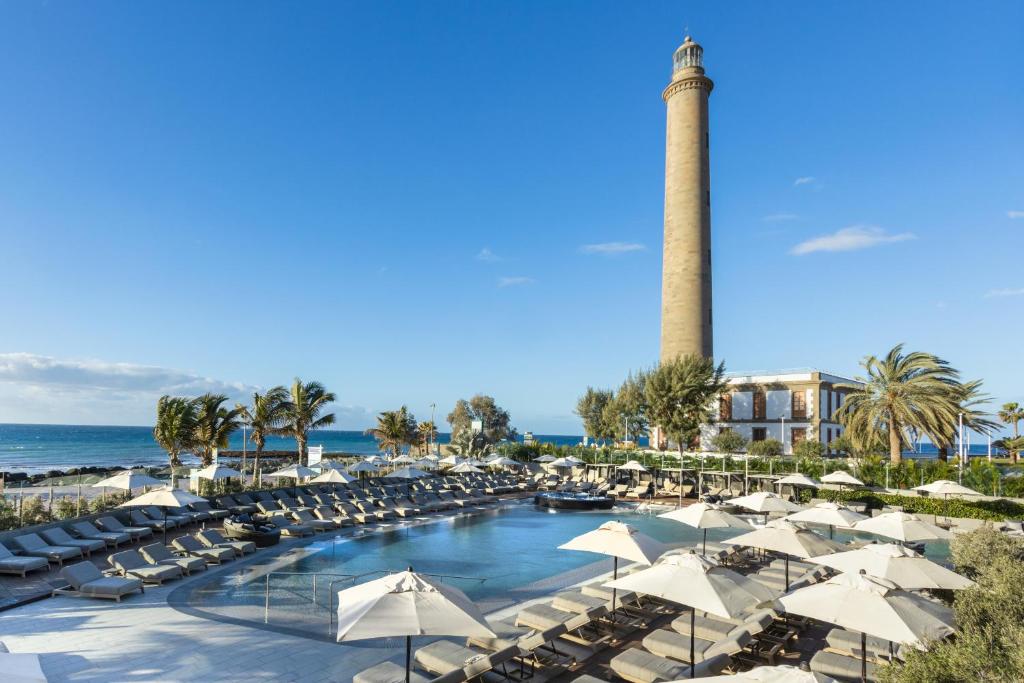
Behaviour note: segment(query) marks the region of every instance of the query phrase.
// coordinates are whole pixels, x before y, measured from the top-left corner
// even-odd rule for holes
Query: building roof
[[[801,368],[790,368],[771,370],[729,372],[725,375],[730,384],[740,384],[747,383],[754,384],[787,381],[793,381],[810,380],[816,372],[823,381],[835,383],[861,384],[850,378],[810,367]]]

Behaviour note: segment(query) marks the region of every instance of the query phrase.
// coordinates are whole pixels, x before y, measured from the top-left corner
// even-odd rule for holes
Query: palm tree
[[[243,408],[245,417],[251,430],[248,437],[255,447],[253,467],[254,481],[259,482],[261,473],[260,468],[260,458],[268,436],[282,433],[282,429],[286,419],[289,395],[288,390],[282,386],[276,386],[261,394],[257,392],[253,394],[251,406]],[[243,474],[245,464],[243,461]]]
[[[1024,419],[1024,410],[1015,402],[1009,402],[1004,404],[997,414],[998,419],[1004,423],[1013,425],[1014,438],[1015,442],[1019,436],[1019,422]],[[1013,462],[1017,461],[1018,450],[1010,450],[1011,458]]]
[[[903,344],[892,348],[884,358],[868,356],[861,362],[868,376],[855,378],[861,385],[838,385],[849,392],[843,404],[835,415],[856,447],[865,448],[882,433],[887,437],[891,463],[901,463],[903,449],[909,445],[908,431],[913,430],[927,436],[932,443],[941,444],[958,417],[962,391],[957,372],[945,361],[931,354],[920,352],[903,353]]]
[[[292,436],[296,440],[299,464],[304,464],[308,432],[334,424],[336,416],[332,413],[321,415],[325,407],[336,400],[335,394],[328,392],[322,384],[315,381],[304,383],[297,377],[291,386],[289,399],[285,409],[285,420],[282,431]]]
[[[430,445],[436,442],[438,431],[436,426],[433,421],[428,420],[420,423],[416,428],[417,444],[423,454],[429,454]]]
[[[194,448],[194,436],[196,421],[195,403],[187,399],[165,395],[158,400],[156,422],[153,432],[154,439],[168,454],[171,468],[181,466],[180,453]]]
[[[241,416],[244,409],[238,406],[231,410],[223,406],[229,398],[224,395],[207,393],[194,400],[196,419],[194,438],[203,466],[212,464],[214,450],[228,447],[231,433],[238,430],[241,425]]]
[[[406,406],[402,406],[400,410],[394,411],[384,411],[377,416],[377,427],[366,430],[366,433],[373,436],[378,442],[378,447],[383,451],[391,450],[395,455],[399,454],[403,445],[415,442],[416,423],[414,416],[408,412]]]

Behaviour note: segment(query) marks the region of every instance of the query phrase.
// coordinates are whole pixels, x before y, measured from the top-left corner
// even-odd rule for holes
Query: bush
[[[27,496],[23,499],[20,518],[22,526],[28,526],[46,523],[52,520],[47,504],[39,496]]]
[[[805,440],[796,444],[793,448],[793,454],[800,458],[817,458],[821,457],[824,451],[824,447],[822,443],[816,440]]]
[[[782,452],[782,445],[778,440],[770,439],[766,439],[761,441],[752,441],[748,447],[748,453],[752,455],[763,456],[779,456]]]
[[[54,502],[52,513],[55,519],[62,520],[73,518],[78,516],[78,508],[77,499],[68,497],[62,497]],[[86,513],[89,509],[83,500],[83,508]]]
[[[1003,521],[1007,519],[1024,519],[1024,505],[1003,499],[992,501],[985,501],[954,499],[945,500],[941,498],[903,496],[896,494],[889,494],[860,490],[832,490],[822,489],[815,494],[835,502],[859,502],[866,503],[870,509],[880,509],[886,505],[903,507],[906,512],[995,521]],[[815,496],[814,492],[804,489],[800,491],[801,501],[805,503]]]
[[[740,433],[730,430],[725,430],[714,436],[711,441],[715,450],[721,453],[736,453],[742,451],[747,445],[747,441]]]

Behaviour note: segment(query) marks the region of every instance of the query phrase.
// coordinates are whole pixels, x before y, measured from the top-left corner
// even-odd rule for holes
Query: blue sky
[[[864,354],[882,353],[897,342],[937,353],[985,384],[998,401],[1024,399],[1019,343],[1024,333],[1024,283],[1019,266],[1024,237],[1023,5],[1019,3],[620,3],[580,2],[148,3],[3,3],[0,12],[0,354],[0,421],[148,424],[158,392],[212,389],[238,393],[300,377],[320,379],[338,394],[343,427],[364,428],[375,411],[407,404],[422,418],[476,392],[493,393],[523,431],[578,432],[572,407],[586,384],[616,386],[630,369],[651,365],[658,351],[665,110],[660,97],[685,26],[704,47],[708,75],[717,83],[711,98],[715,351],[734,370],[811,366],[851,375]]]

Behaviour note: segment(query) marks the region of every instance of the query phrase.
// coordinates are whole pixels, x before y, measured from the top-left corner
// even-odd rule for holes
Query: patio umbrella
[[[389,474],[385,475],[385,478],[408,479],[415,479],[432,476],[429,473],[422,470],[410,467],[399,469]]]
[[[165,486],[167,482],[156,479],[143,472],[131,470],[125,470],[91,485],[93,487],[108,488],[116,488],[126,490],[131,490],[148,486]]]
[[[941,639],[954,632],[952,610],[939,603],[917,594],[901,590],[892,581],[860,574],[843,573],[824,582],[803,588],[778,599],[785,612],[800,615],[860,632],[862,657],[862,680],[866,679],[866,637],[870,635],[896,643],[922,648],[925,641]]]
[[[427,470],[436,469],[437,465],[433,460],[426,458],[422,458],[415,461],[411,464],[420,469]]]
[[[506,457],[499,457],[491,460],[487,463],[489,467],[494,467],[498,468],[518,466],[519,462],[513,459]]]
[[[0,642],[0,679],[6,683],[46,683],[48,679],[42,672],[39,655],[27,653],[10,653]]]
[[[118,507],[131,507],[154,506],[163,508],[164,518],[163,541],[166,545],[166,529],[167,511],[168,507],[179,508],[194,503],[207,502],[206,499],[180,489],[167,487],[152,490],[123,503]]]
[[[364,458],[365,461],[376,464],[387,463],[387,460],[381,456],[375,454]]]
[[[378,467],[374,463],[364,460],[365,461],[360,461],[351,465],[347,468],[349,473],[359,473],[370,472],[375,473],[378,471]]]
[[[483,470],[482,470],[468,462],[463,462],[449,469],[448,472],[453,473],[483,473]]]
[[[463,460],[458,456],[454,455],[450,455],[438,461],[440,465],[445,465],[452,466],[460,464]]]
[[[565,457],[566,460],[575,464],[576,465],[580,465],[585,463],[585,461],[573,455],[570,455]]]
[[[959,496],[969,495],[974,496],[979,496],[983,494],[950,480],[937,480],[928,484],[916,487],[911,490],[928,493],[930,495],[941,495],[944,499],[944,510],[943,514],[948,517],[948,500],[950,495]]]
[[[784,517],[785,520],[793,522],[809,523],[825,525],[829,526],[829,538],[833,537],[834,527],[851,528],[856,522],[868,519],[865,515],[859,514],[840,504],[826,502]]]
[[[406,641],[406,683],[409,683],[411,667],[411,640],[413,636],[497,637],[489,627],[480,611],[463,592],[454,587],[434,582],[424,576],[415,574],[410,566],[408,571],[393,574],[346,589],[338,592],[338,642],[404,636]]]
[[[196,472],[196,476],[201,479],[216,480],[239,477],[243,476],[241,472],[224,465],[217,464],[213,464],[205,468],[201,469]]]
[[[681,523],[691,527],[703,530],[703,541],[702,554],[706,554],[706,545],[707,529],[712,528],[732,528],[749,530],[751,525],[747,522],[722,510],[715,504],[699,502],[686,507],[661,514],[659,517]]]
[[[622,558],[650,566],[667,550],[662,543],[640,532],[631,525],[616,521],[609,521],[594,530],[576,537],[558,547],[559,549],[583,551],[612,556],[614,560],[613,569],[613,579],[617,578],[618,560]],[[612,612],[616,609],[616,592],[613,588]]]
[[[929,560],[907,547],[891,543],[884,544],[869,544],[855,550],[808,558],[813,562],[834,568],[840,571],[855,574],[863,570],[869,575],[889,580],[904,590],[940,589],[957,590],[972,587],[974,582],[940,565]]]
[[[399,455],[388,462],[393,465],[404,464],[412,464],[417,460],[409,455]]]
[[[324,460],[319,462],[314,469],[320,469],[321,474],[328,470],[344,471],[347,467],[344,463],[333,460]]]
[[[323,473],[309,480],[309,483],[341,483],[346,484],[358,480],[342,471],[331,468],[325,470]]]
[[[574,462],[568,458],[564,457],[550,461],[549,466],[557,468],[571,468],[576,466]]]
[[[534,459],[534,462],[545,463],[549,463],[555,461],[557,458],[554,456],[549,454],[545,454]]]
[[[764,527],[725,541],[726,544],[750,547],[784,554],[785,563],[785,579],[786,591],[789,591],[789,558],[792,556],[805,559],[830,553],[845,549],[843,545],[825,538],[810,530],[800,528],[788,521],[779,519],[767,523]]]
[[[903,542],[911,542],[947,539],[953,537],[951,533],[939,527],[921,520],[914,515],[903,512],[889,512],[858,522],[854,525],[853,530],[875,534]]]
[[[839,484],[841,492],[844,485],[853,486],[864,486],[864,483],[843,470],[837,470],[820,478],[821,483]]]
[[[701,678],[702,683],[836,683],[835,679],[820,673],[804,670],[796,666],[786,665],[778,665],[776,666],[760,666],[745,672],[725,675],[705,677]]]
[[[691,679],[695,672],[694,640],[695,636],[695,611],[699,610],[728,619],[735,618],[750,608],[773,599],[772,592],[752,579],[720,566],[700,555],[689,553],[669,555],[655,565],[606,584],[605,587],[635,591],[687,606],[691,608],[690,649]]]
[[[780,478],[774,481],[774,485],[779,486],[784,485],[788,485],[795,488],[800,487],[811,488],[818,489],[822,484],[818,481],[801,473],[795,473]]]
[[[618,470],[630,471],[630,481],[633,482],[633,473],[648,472],[648,469],[635,460],[630,460],[620,466],[616,466]]]
[[[776,512],[795,512],[804,508],[772,492],[757,492],[748,495],[728,500],[729,504],[738,506],[754,512],[764,514],[766,522],[769,513]]]
[[[296,464],[263,476],[274,478],[290,478],[301,479],[315,476],[317,472],[305,466]]]

